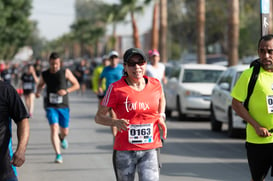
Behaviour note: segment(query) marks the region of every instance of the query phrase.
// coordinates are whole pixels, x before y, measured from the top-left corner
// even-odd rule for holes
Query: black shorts
[[[249,166],[253,181],[263,181],[267,174],[271,166],[272,167],[273,165],[273,143],[267,144],[254,144],[246,142],[247,157]],[[271,176],[273,176],[273,172],[271,168]]]
[[[28,95],[35,92],[33,91],[35,90],[23,90],[23,95]]]

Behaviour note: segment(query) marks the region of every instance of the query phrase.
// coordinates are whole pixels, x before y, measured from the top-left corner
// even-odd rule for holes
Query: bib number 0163
[[[129,125],[128,136],[129,142],[133,144],[137,144],[152,143],[153,141],[153,124],[141,124],[139,125]]]

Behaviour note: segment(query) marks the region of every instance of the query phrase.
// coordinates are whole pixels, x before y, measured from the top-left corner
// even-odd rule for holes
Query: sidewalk
[[[70,94],[71,121],[70,128],[70,132],[67,138],[69,142],[69,148],[66,150],[62,150],[64,162],[61,164],[54,163],[55,155],[53,148],[50,141],[50,131],[48,123],[46,119],[41,98],[35,100],[35,108],[33,118],[30,119],[30,138],[26,154],[26,161],[24,165],[17,169],[20,181],[71,181],[94,180],[98,181],[115,180],[115,177],[112,166],[112,136],[110,128],[99,125],[94,122],[94,117],[97,110],[97,98],[91,91],[87,91],[85,96],[75,93]],[[13,138],[15,144],[17,138]],[[17,137],[15,133],[13,137]]]

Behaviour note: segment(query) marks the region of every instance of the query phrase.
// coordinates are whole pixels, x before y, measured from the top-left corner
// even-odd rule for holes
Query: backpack
[[[255,59],[257,60],[252,61],[250,65],[251,68],[253,65],[253,72],[252,72],[250,80],[248,86],[248,90],[246,100],[244,102],[244,106],[248,111],[248,106],[250,97],[253,92],[258,76],[258,75],[260,71],[260,66],[259,59]]]

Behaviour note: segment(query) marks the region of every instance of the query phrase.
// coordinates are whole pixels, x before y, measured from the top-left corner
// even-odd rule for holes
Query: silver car
[[[243,136],[246,125],[245,121],[234,112],[231,106],[232,100],[232,98],[230,94],[236,82],[241,74],[245,69],[249,68],[249,65],[235,65],[237,66],[232,66],[227,69],[219,78],[214,88],[213,89],[211,97],[211,130],[214,131],[221,131],[222,129],[222,124],[227,124],[228,126],[228,135],[231,137],[239,137]]]
[[[218,65],[196,64],[181,64],[173,67],[172,72],[170,76],[166,85],[164,85],[164,90],[166,98],[166,115],[169,116],[171,115],[172,111],[178,111],[181,120],[185,119],[186,116],[201,116],[210,117],[210,102],[212,90],[218,78],[223,71],[226,70],[226,67]]]

